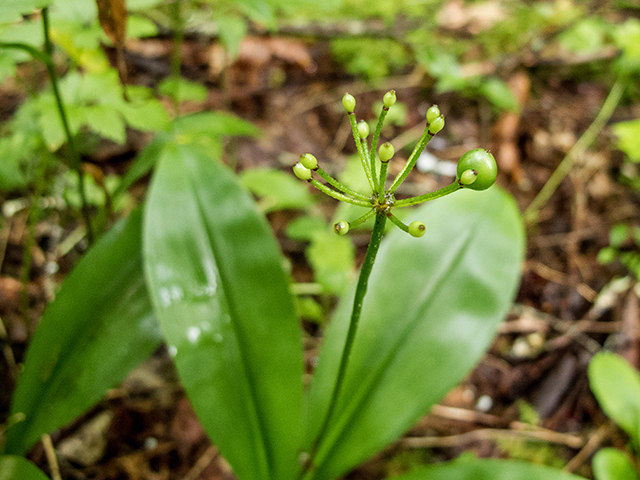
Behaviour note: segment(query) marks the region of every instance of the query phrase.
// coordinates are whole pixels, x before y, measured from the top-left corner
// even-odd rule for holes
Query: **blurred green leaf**
[[[35,10],[46,6],[50,4],[52,0],[3,0],[0,4],[0,22],[12,22],[20,18],[22,14],[28,14]]]
[[[254,203],[227,168],[192,145],[166,145],[156,170],[147,202],[144,239],[145,269],[155,308],[185,389],[204,428],[241,479],[295,479],[300,468],[298,461],[301,432],[302,382],[302,356],[300,332],[277,244],[264,217],[259,214]]]
[[[516,480],[583,480],[585,478],[566,473],[561,470],[545,466],[533,465],[528,463],[502,460],[476,459],[471,460],[465,459],[452,462],[421,468],[411,473],[396,478],[396,480]]]
[[[26,187],[27,180],[20,166],[21,157],[19,152],[15,152],[13,138],[0,138],[0,190],[5,191],[10,191]]]
[[[6,449],[8,453],[24,454],[41,436],[62,426],[87,410],[139,363],[148,358],[161,341],[161,335],[149,301],[142,271],[141,246],[141,211],[137,210],[112,228],[82,259],[66,280],[56,298],[48,307],[27,351],[25,363],[13,399],[11,415],[22,413],[26,419],[7,430]]]
[[[592,466],[595,480],[637,480],[640,478],[631,461],[627,455],[621,451],[613,448],[603,448],[597,452],[593,459]]]
[[[84,119],[86,123],[91,129],[105,138],[113,141],[119,144],[124,144],[126,141],[126,127],[123,117],[113,107],[105,105],[96,105],[94,106],[87,106],[84,110]]]
[[[261,133],[260,129],[248,122],[232,114],[221,112],[202,112],[183,116],[175,120],[173,132],[177,135],[188,135],[195,136],[199,135],[214,136],[259,136]]]
[[[0,480],[49,480],[45,474],[30,462],[24,458],[12,455],[8,455],[4,456],[0,456]]]
[[[241,42],[247,33],[248,29],[247,23],[244,19],[237,16],[218,16],[216,19],[219,31],[220,39],[223,45],[227,51],[231,60],[235,60],[239,53]]]
[[[630,73],[636,73],[640,72],[640,20],[633,18],[629,18],[622,24],[617,26],[614,31],[614,39],[616,44],[622,51],[622,55],[619,61],[623,72]]]
[[[625,242],[629,239],[629,226],[625,224],[617,224],[610,229],[609,235],[609,239],[610,245],[616,247],[620,247]]]
[[[410,62],[411,58],[404,46],[400,43],[390,39],[345,37],[336,39],[331,42],[332,52],[338,61],[344,64],[348,72],[357,75],[362,75],[369,79],[376,78],[382,78],[396,72]]]
[[[313,236],[311,244],[306,252],[306,256],[313,269],[316,282],[320,284],[325,292],[339,295],[344,294],[347,288],[355,277],[354,272],[355,249],[350,237],[336,235],[332,228],[326,225],[324,229]]]
[[[569,50],[576,53],[592,53],[597,51],[603,47],[605,42],[605,37],[608,32],[608,26],[603,19],[595,16],[587,16],[579,21],[559,35],[559,40],[562,45]]]
[[[481,82],[479,89],[480,94],[486,98],[496,107],[501,110],[518,111],[519,109],[517,102],[511,91],[505,82],[496,78],[488,78]]]
[[[181,77],[169,77],[161,82],[158,89],[161,94],[176,100],[179,102],[190,101],[203,102],[207,97],[208,92],[206,88],[199,83],[193,82]]]
[[[266,212],[285,209],[306,209],[310,207],[314,204],[313,198],[309,192],[307,183],[302,182],[289,172],[285,172],[269,168],[251,168],[243,171],[241,175],[242,183],[253,193],[260,198],[259,205],[262,210]]]
[[[613,132],[618,138],[617,143],[617,147],[626,154],[629,159],[634,162],[640,162],[640,119],[621,122],[614,124],[612,128]]]
[[[316,234],[321,233],[329,228],[324,219],[319,216],[302,216],[295,219],[289,223],[286,229],[286,233],[291,239],[305,241],[310,241]]]
[[[640,374],[621,357],[610,352],[602,351],[593,357],[588,368],[590,387],[604,412],[634,440],[636,446],[640,445]]]
[[[488,348],[518,286],[524,251],[524,236],[522,223],[513,199],[499,188],[495,187],[483,193],[460,191],[414,211],[409,219],[419,219],[427,223],[427,234],[419,240],[397,230],[393,231],[384,239],[372,272],[342,392],[326,433],[318,448],[313,479],[320,480],[335,478],[382,448],[404,432],[438,400],[467,374]],[[344,297],[328,330],[310,392],[307,446],[317,433],[327,408],[337,371],[349,321],[353,296],[352,292]]]

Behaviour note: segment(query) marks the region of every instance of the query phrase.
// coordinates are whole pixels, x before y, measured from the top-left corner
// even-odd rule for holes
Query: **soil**
[[[573,168],[539,213],[538,222],[529,224],[527,255],[516,300],[492,347],[474,371],[419,423],[393,445],[346,476],[350,480],[374,480],[402,472],[420,462],[448,459],[470,450],[481,457],[510,457],[567,465],[569,470],[589,476],[590,454],[601,445],[624,446],[626,437],[607,421],[590,392],[585,370],[590,357],[605,344],[639,367],[639,308],[634,278],[610,288],[612,279],[629,275],[619,262],[603,267],[596,258],[600,249],[608,245],[609,231],[615,223],[640,223],[639,196],[618,181],[624,157],[614,148],[610,126],[606,126],[589,149],[577,157]],[[525,210],[598,113],[611,87],[603,79],[572,76],[570,66],[523,65],[504,74],[521,105],[521,112],[497,114],[485,100],[449,93],[436,93],[431,79],[418,67],[408,68],[403,74],[374,83],[357,81],[332,60],[326,41],[309,42],[293,37],[248,37],[237,61],[224,69],[217,45],[188,38],[182,49],[182,76],[207,86],[209,93],[205,102],[184,102],[181,113],[209,110],[228,110],[262,128],[263,138],[229,140],[227,161],[238,171],[257,166],[270,166],[288,171],[298,155],[311,151],[337,171],[354,149],[340,101],[346,90],[358,98],[357,112],[369,112],[391,87],[408,109],[407,125],[384,131],[389,140],[405,133],[414,140],[421,134],[410,128],[422,124],[427,107],[437,102],[448,123],[432,153],[443,161],[455,161],[463,151],[480,146],[493,150],[499,163],[499,184],[514,196],[521,210]],[[92,410],[53,435],[64,479],[137,480],[233,480],[232,470],[207,439],[182,390],[164,346]],[[12,358],[19,364],[53,289],[51,282],[60,282],[82,253],[82,241],[57,261],[61,271],[51,276],[46,267],[56,244],[73,230],[75,220],[62,212],[44,216],[36,225],[26,292],[22,287],[24,254],[29,231],[25,209],[6,218],[0,236],[2,259],[0,281],[0,311],[7,333],[0,362],[0,390],[0,419],[6,420],[12,388]],[[129,43],[125,55],[130,83],[154,86],[169,73],[171,42],[160,38]],[[105,142],[83,159],[88,171],[98,174],[122,173],[147,139],[133,131],[124,147]],[[313,274],[303,255],[305,245],[286,238],[283,227],[298,213],[286,210],[268,215],[297,281],[310,281]],[[7,119],[25,97],[5,84],[0,90],[0,118]],[[430,173],[413,172],[408,181],[409,188],[424,192],[449,180]],[[49,466],[40,443],[28,456],[47,473]],[[638,112],[623,104],[608,124],[635,117]],[[535,429],[523,423],[532,419],[532,406],[539,417]],[[360,261],[367,243],[355,238]],[[132,187],[136,196],[143,194],[146,180]],[[333,206],[329,199],[323,206],[329,215]]]

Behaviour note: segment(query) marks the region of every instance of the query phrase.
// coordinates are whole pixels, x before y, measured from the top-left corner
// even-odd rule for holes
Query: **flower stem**
[[[371,156],[370,160],[372,167],[372,171],[375,179],[375,157],[377,149],[377,146],[383,124],[385,118],[390,108],[383,106],[378,121],[372,140],[370,156]]]
[[[439,198],[454,192],[463,188],[457,180],[451,184],[433,192],[428,193],[423,195],[408,198],[396,201],[394,205],[395,208],[402,207],[410,206],[422,203]]]
[[[364,170],[370,185],[372,191],[375,192],[376,191],[372,175],[371,169],[371,165],[369,159],[364,150],[362,144],[359,134],[357,130],[357,123],[355,113],[351,112],[348,114],[351,125],[353,136],[355,141],[359,156]]]
[[[387,214],[383,212],[377,212],[375,222],[371,238],[360,274],[355,294],[352,312],[348,331],[340,362],[339,368],[327,411],[322,425],[311,449],[310,456],[307,466],[307,470],[312,466],[320,444],[327,432],[341,392],[344,382],[351,352],[353,347],[358,324],[364,300],[368,286],[368,282],[373,266],[382,238],[387,217]]]
[[[430,133],[428,128],[425,129],[421,137],[410,156],[407,162],[400,173],[398,175],[393,182],[389,190],[390,194],[394,192],[406,178],[415,165],[420,155],[430,140],[434,135]]]
[[[372,204],[368,201],[353,198],[337,191],[331,189],[325,185],[312,178],[307,181],[316,188],[326,194],[336,199],[355,205],[363,207],[372,207]]]
[[[338,190],[357,199],[368,201],[371,199],[349,188],[342,184],[323,170],[323,169],[318,166],[316,173],[326,181],[332,186]]]

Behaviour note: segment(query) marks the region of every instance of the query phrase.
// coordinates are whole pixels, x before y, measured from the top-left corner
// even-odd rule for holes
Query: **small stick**
[[[52,480],[62,480],[58,462],[56,456],[55,452],[51,438],[48,434],[43,434],[41,438],[45,453],[49,464]]]

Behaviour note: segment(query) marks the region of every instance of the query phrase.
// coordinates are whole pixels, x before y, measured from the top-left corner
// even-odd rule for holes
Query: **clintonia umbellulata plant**
[[[390,203],[398,184],[408,175],[411,165],[388,187],[372,172],[385,172],[384,162],[392,158],[392,146],[381,144],[380,163],[372,163],[369,148],[360,140],[359,148],[371,169],[372,195],[365,196],[339,186],[336,195],[358,200],[375,218],[374,231],[358,284],[342,298],[325,335],[310,388],[304,389],[301,334],[278,245],[263,214],[232,172],[222,164],[200,135],[186,134],[177,125],[171,133],[158,137],[150,152],[156,168],[145,205],[100,240],[66,281],[34,339],[11,411],[17,423],[8,429],[5,454],[24,455],[41,434],[52,430],[81,413],[143,354],[138,337],[145,341],[145,351],[157,344],[157,319],[186,392],[204,428],[241,480],[328,480],[337,478],[402,435],[471,370],[490,344],[518,284],[524,244],[522,224],[513,200],[498,188],[457,193],[417,209],[408,225],[398,221],[399,227],[421,239],[394,230],[382,241],[382,227],[395,207],[413,205],[455,191],[483,187],[487,154],[476,150],[463,157],[456,182],[441,191]],[[489,478],[504,478],[529,466],[497,463],[451,465],[452,476],[465,471]],[[429,124],[410,163],[445,120],[432,108]],[[314,166],[305,155],[305,165],[295,168],[304,177]],[[358,136],[366,137],[366,128],[355,123]],[[217,117],[212,133],[227,122]],[[563,475],[541,476],[531,478],[570,478]],[[440,467],[434,474],[445,475],[448,467]],[[38,408],[44,397],[51,406]],[[3,461],[16,464],[14,455]],[[352,318],[359,318],[357,333]],[[82,307],[77,315],[73,303]]]

